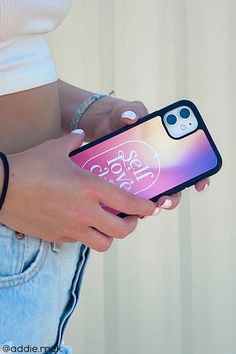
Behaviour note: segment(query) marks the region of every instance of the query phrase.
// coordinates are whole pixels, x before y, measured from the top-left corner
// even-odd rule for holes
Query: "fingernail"
[[[168,199],[166,199],[164,203],[161,205],[160,206],[161,208],[166,209],[170,208],[172,205],[172,200]]]
[[[135,112],[131,111],[127,111],[123,113],[121,117],[123,118],[127,118],[131,120],[135,120],[137,118],[137,114]]]
[[[157,207],[152,215],[153,216],[155,216],[159,214],[160,213],[160,209],[161,208]]]
[[[77,134],[84,135],[85,134],[84,130],[80,129],[76,129],[70,132],[72,133],[76,133]]]
[[[203,192],[207,190],[209,186],[209,184],[206,184],[203,190],[201,191]]]

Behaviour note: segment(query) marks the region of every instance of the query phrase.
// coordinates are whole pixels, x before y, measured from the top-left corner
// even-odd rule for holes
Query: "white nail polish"
[[[160,213],[160,209],[161,208],[157,207],[152,215],[153,216],[155,216],[159,214]]]
[[[131,120],[135,120],[137,118],[137,114],[135,112],[131,111],[127,111],[123,113],[121,117],[123,118],[127,118]]]
[[[172,205],[172,201],[170,199],[166,199],[163,205],[161,205],[161,208],[166,209],[170,208]]]
[[[77,134],[84,135],[85,134],[84,130],[80,129],[76,129],[71,132],[72,133],[76,133]]]
[[[202,191],[203,192],[207,190],[209,186],[207,183]]]

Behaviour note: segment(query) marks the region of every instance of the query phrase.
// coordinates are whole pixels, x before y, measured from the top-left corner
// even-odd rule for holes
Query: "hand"
[[[105,115],[105,119],[99,120],[95,126],[94,133],[94,137],[98,138],[114,131],[126,125],[130,125],[135,123],[140,118],[148,114],[148,111],[146,107],[143,103],[139,101],[135,101],[131,102],[115,98],[110,98],[110,103],[112,99],[112,108],[109,115]],[[175,208],[179,204],[181,197],[181,193],[177,193],[169,196],[163,196],[157,201],[157,206],[161,208],[170,210]],[[205,178],[197,183],[194,188],[199,192],[203,191],[209,186],[210,182],[210,178]]]
[[[10,170],[9,186],[5,202],[0,213],[0,222],[9,227],[22,233],[43,239],[47,241],[62,242],[72,242],[79,241],[98,251],[104,251],[109,248],[114,238],[124,238],[136,228],[138,221],[137,215],[144,216],[152,215],[156,208],[154,203],[136,196],[109,183],[103,179],[89,172],[78,167],[68,156],[70,152],[81,145],[84,137],[83,130],[81,134],[72,133],[58,139],[49,140],[35,147],[20,153],[8,155]],[[101,204],[131,215],[123,219],[103,209]]]

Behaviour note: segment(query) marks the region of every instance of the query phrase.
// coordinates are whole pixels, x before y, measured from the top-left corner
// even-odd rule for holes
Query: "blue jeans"
[[[63,336],[68,321],[78,302],[85,268],[89,254],[89,248],[79,242],[73,243],[62,243],[60,249],[55,251],[51,242],[47,242],[27,235],[22,239],[17,238],[16,232],[0,224],[0,353],[9,352],[17,352],[60,353],[71,353],[71,348],[63,345]]]

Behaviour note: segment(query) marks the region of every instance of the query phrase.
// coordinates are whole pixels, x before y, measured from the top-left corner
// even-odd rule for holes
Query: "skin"
[[[80,146],[84,140],[90,141],[127,124],[133,124],[138,118],[147,114],[147,109],[142,102],[130,102],[113,97],[103,98],[94,103],[86,112],[81,120],[79,128],[83,129],[85,133],[70,133],[70,123],[73,112],[92,92],[79,89],[59,80],[57,83],[26,91],[0,97],[0,149],[7,154],[10,167],[10,178],[7,196],[0,214],[0,223],[20,232],[38,237],[47,241],[62,242],[73,242],[80,241],[98,251],[106,251],[111,246],[113,239],[122,239],[134,231],[137,226],[139,218],[152,215],[155,211],[157,206],[162,206],[166,199],[171,200],[172,204],[168,209],[176,208],[180,200],[180,193],[170,196],[161,197],[157,204],[129,193],[82,169],[75,165],[68,156],[69,152]],[[122,219],[104,210],[101,203],[131,215]],[[137,114],[137,118],[133,120],[121,117],[123,112],[131,110]],[[204,179],[194,187],[200,192],[209,183],[209,179]],[[2,165],[0,171],[0,180],[4,179]]]

